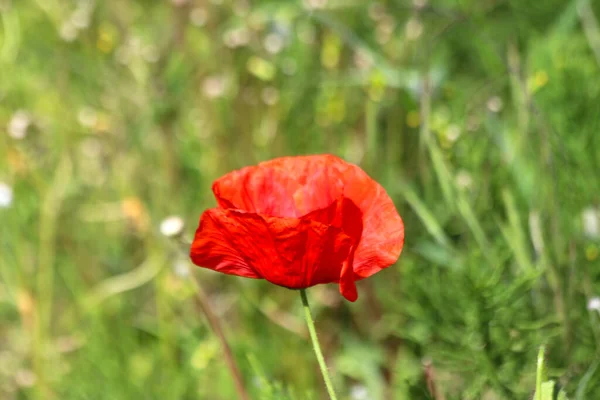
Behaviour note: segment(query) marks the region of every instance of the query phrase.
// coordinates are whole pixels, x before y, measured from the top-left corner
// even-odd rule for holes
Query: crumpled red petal
[[[360,213],[348,200],[340,199],[324,209],[299,218],[283,218],[236,210],[215,208],[206,211],[202,216],[191,250],[191,258],[195,264],[224,273],[253,278],[263,278],[275,284],[295,289],[304,288],[323,283],[340,282],[340,291],[349,301],[356,301],[357,295],[352,267],[353,246],[357,241],[344,232],[343,225],[350,224],[351,219],[343,217],[341,213]],[[350,233],[358,231],[357,227],[347,227]],[[351,218],[360,224],[360,214],[357,218]]]

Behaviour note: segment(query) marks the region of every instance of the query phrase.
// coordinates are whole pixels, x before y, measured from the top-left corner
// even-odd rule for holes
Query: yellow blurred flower
[[[544,70],[537,70],[534,75],[529,78],[527,84],[528,88],[531,93],[535,93],[546,85],[549,81],[549,77],[548,73]]]
[[[259,57],[251,56],[247,63],[247,69],[251,74],[264,81],[271,81],[275,76],[276,72],[276,68],[271,62]]]
[[[586,247],[585,252],[586,259],[589,261],[594,261],[598,258],[599,254],[599,250],[597,246],[593,244],[591,244]]]
[[[144,206],[140,199],[136,197],[129,197],[122,200],[121,204],[121,208],[122,212],[125,217],[136,229],[136,230],[142,232],[147,230],[148,224],[148,217]]]
[[[35,308],[35,301],[30,292],[26,290],[22,289],[17,292],[17,305],[19,313],[21,317],[22,322],[24,326],[29,327],[33,324],[33,315]]]
[[[115,46],[117,33],[113,26],[108,25],[104,25],[100,27],[97,40],[96,45],[99,50],[104,53],[109,53]]]
[[[12,171],[18,174],[25,174],[28,168],[26,159],[24,155],[18,150],[13,149],[9,149],[7,155],[7,161]]]
[[[99,113],[98,112],[96,120],[93,127],[96,132],[99,133],[104,133],[109,131],[111,127],[111,122],[109,117],[107,114]]]
[[[412,128],[417,128],[420,124],[420,115],[418,111],[413,110],[409,112],[408,111],[406,118],[406,125]]]
[[[534,77],[535,81],[535,84],[539,87],[545,86],[549,79],[548,75],[546,71],[542,70],[537,72]]]
[[[371,74],[370,80],[370,84],[368,90],[368,94],[371,100],[378,102],[382,99],[385,93],[386,85],[386,81],[385,77],[381,72],[377,70]]]
[[[321,62],[323,66],[329,69],[333,69],[337,67],[340,59],[341,47],[341,41],[338,36],[331,34],[327,34],[324,38],[324,42],[321,51]]]

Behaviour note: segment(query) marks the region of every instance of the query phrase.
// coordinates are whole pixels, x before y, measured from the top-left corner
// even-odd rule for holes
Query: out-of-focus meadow
[[[333,153],[360,165],[389,191],[405,221],[406,244],[398,264],[358,284],[359,300],[353,304],[343,300],[336,285],[315,287],[308,290],[327,361],[342,399],[528,399],[534,391],[538,346],[547,344],[548,375],[565,387],[570,400],[600,398],[600,134],[600,2],[584,0],[393,0],[374,2],[351,0],[262,1],[244,0],[101,1],[85,0],[0,0],[0,399],[235,399],[237,392],[219,342],[198,299],[205,299],[221,324],[251,399],[324,399],[325,393],[303,320],[299,293],[259,281],[221,275],[188,264],[187,249],[202,210],[215,204],[210,189],[213,179],[232,169],[282,155]],[[162,234],[177,231],[177,219],[160,227],[168,216],[178,216],[186,222],[181,239]]]

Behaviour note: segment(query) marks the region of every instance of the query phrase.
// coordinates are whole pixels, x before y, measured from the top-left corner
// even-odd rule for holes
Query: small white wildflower
[[[361,141],[356,136],[352,136],[352,138],[348,144],[344,153],[344,157],[349,161],[356,164],[360,164],[364,157],[365,153],[365,147]]]
[[[82,154],[88,159],[93,159],[99,157],[102,153],[102,145],[101,141],[94,137],[89,138],[85,139],[81,142],[80,146],[80,150]]]
[[[15,380],[18,386],[28,388],[33,386],[37,381],[37,377],[34,372],[28,369],[20,369],[16,371]]]
[[[158,61],[160,57],[160,55],[158,49],[154,46],[150,45],[143,48],[142,53],[142,55],[145,60],[150,63],[154,63]]]
[[[415,18],[411,18],[407,23],[405,27],[405,31],[406,35],[409,40],[415,40],[419,38],[423,32],[424,28],[423,24],[421,23],[419,19]]]
[[[598,297],[594,297],[588,300],[587,309],[591,311],[599,311],[600,313],[600,298]]]
[[[247,1],[245,0],[241,0],[234,2],[232,8],[235,15],[239,17],[245,17],[249,12],[249,5]]]
[[[251,380],[253,385],[258,388],[260,388],[264,387],[264,383],[262,378],[258,376],[253,376]]]
[[[203,91],[205,95],[209,98],[215,98],[222,97],[225,91],[225,78],[218,76],[210,76],[205,79],[203,83]]]
[[[163,235],[168,237],[172,237],[176,236],[182,232],[184,226],[184,222],[182,218],[178,216],[170,216],[163,220],[160,225],[160,230]]]
[[[7,208],[11,206],[13,199],[13,191],[11,187],[6,184],[2,182],[0,182],[0,208]]]
[[[205,8],[196,8],[191,11],[190,15],[190,19],[192,23],[196,26],[200,27],[205,25],[208,19],[208,14]]]
[[[250,42],[250,33],[248,29],[242,27],[234,29],[228,31],[223,34],[223,42],[227,47],[232,48],[242,47],[246,45]]]
[[[68,42],[72,42],[77,38],[78,34],[78,30],[76,26],[70,21],[66,21],[68,22],[63,23],[60,29],[60,36],[64,41]]]
[[[427,4],[427,0],[413,0],[413,5],[418,9],[423,9]]]
[[[81,125],[88,128],[93,127],[97,122],[98,117],[96,110],[90,107],[82,107],[78,113],[78,120]]]
[[[15,112],[8,124],[8,133],[12,138],[17,139],[23,139],[27,135],[27,131],[31,123],[31,117],[28,112],[23,110],[19,110]]]
[[[501,98],[497,96],[494,96],[487,100],[487,108],[492,112],[497,113],[501,111],[503,107],[503,103]]]
[[[454,142],[460,137],[461,133],[460,127],[458,125],[452,124],[447,128],[446,133],[446,137],[450,142]]]
[[[352,400],[367,400],[369,399],[369,395],[368,390],[365,386],[361,385],[356,385],[351,388],[350,396]]]
[[[85,8],[79,8],[72,14],[71,19],[71,23],[75,28],[83,30],[89,27],[90,21],[90,12]]]
[[[180,278],[187,278],[190,274],[190,269],[187,260],[181,259],[179,259],[173,263],[173,271],[176,276]]]
[[[456,178],[455,177],[457,186],[461,189],[467,189],[471,187],[473,183],[473,180],[471,176],[467,171],[462,170],[457,173]]]
[[[394,19],[390,17],[386,17],[377,24],[376,31],[376,39],[380,44],[384,44],[388,42],[391,38],[394,31],[396,27],[396,24]]]
[[[127,44],[131,53],[137,55],[141,54],[143,46],[143,41],[141,37],[137,36],[134,36],[129,39]]]
[[[358,69],[362,70],[366,70],[373,66],[374,62],[372,57],[369,53],[364,50],[360,49],[359,49],[354,53],[353,60],[355,65]]]
[[[281,52],[284,46],[284,41],[280,34],[275,33],[271,33],[266,36],[264,40],[263,45],[265,47],[266,51],[272,54],[276,54]]]
[[[593,238],[600,236],[600,212],[598,209],[589,207],[582,212],[583,229],[586,236]]]
[[[309,9],[322,9],[326,7],[327,5],[327,0],[304,0],[304,6]]]
[[[268,87],[263,89],[261,95],[263,102],[267,105],[274,105],[278,102],[279,98],[279,93],[276,88],[270,87]]]
[[[209,98],[218,98],[223,96],[225,89],[225,83],[223,77],[212,76],[214,77],[209,77],[204,80],[203,85],[203,91],[205,95]]]

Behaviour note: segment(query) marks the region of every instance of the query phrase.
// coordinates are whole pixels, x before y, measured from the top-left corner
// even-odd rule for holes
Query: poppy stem
[[[333,388],[321,349],[309,305],[305,289],[300,289],[300,292],[306,320],[316,357],[319,364],[328,393],[331,400],[337,400],[336,394]]]

